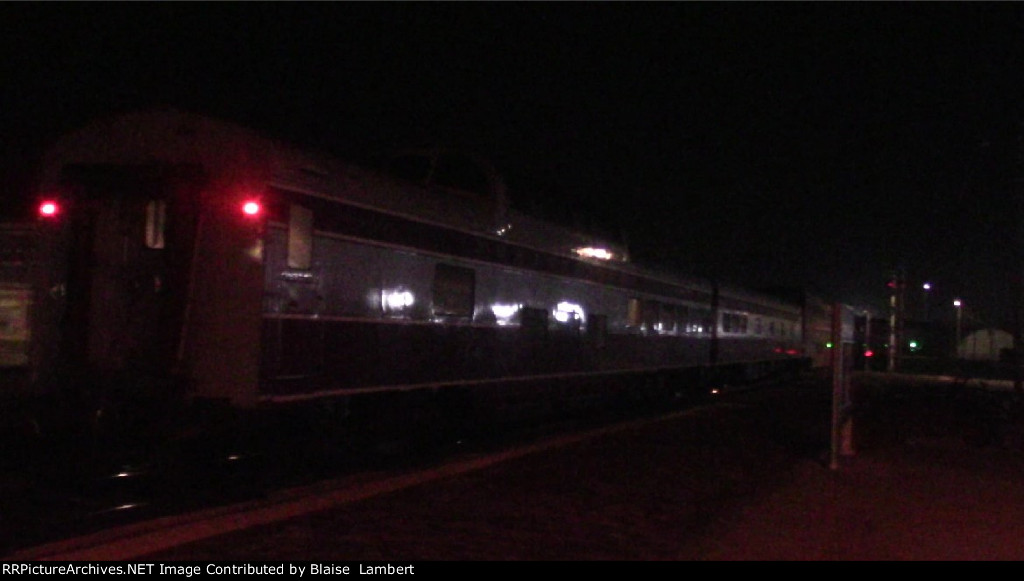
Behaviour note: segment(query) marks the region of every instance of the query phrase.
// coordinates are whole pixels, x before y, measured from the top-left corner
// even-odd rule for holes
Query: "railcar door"
[[[67,302],[62,328],[62,358],[72,372],[97,387],[125,390],[160,389],[172,385],[168,381],[175,373],[188,293],[189,273],[195,233],[195,207],[199,173],[191,168],[103,166],[78,166],[65,168],[66,183],[71,195],[62,219],[66,221],[68,270],[66,274]]]

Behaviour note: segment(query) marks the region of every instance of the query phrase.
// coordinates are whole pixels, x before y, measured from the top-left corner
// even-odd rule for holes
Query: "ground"
[[[239,513],[223,513],[181,525],[172,523],[120,537],[117,553],[79,546],[78,552],[49,552],[50,557],[209,561],[445,561],[1016,560],[1024,557],[1018,522],[1024,522],[1024,462],[1009,396],[996,397],[949,383],[920,383],[861,376],[856,398],[853,454],[830,463],[829,446],[830,389],[812,385],[742,397],[596,432],[585,438],[555,439],[488,463],[464,458],[379,490],[354,496],[326,490],[307,497],[273,500]],[[282,516],[252,520],[259,511]]]

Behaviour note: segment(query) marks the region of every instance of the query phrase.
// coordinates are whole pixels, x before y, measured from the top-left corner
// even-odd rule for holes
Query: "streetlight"
[[[923,318],[926,323],[929,315],[928,308],[929,296],[932,286],[929,281],[922,284],[923,294]]]
[[[957,358],[961,355],[959,349],[961,336],[962,322],[962,301],[958,298],[953,300],[953,305],[956,309],[956,342],[954,347]]]

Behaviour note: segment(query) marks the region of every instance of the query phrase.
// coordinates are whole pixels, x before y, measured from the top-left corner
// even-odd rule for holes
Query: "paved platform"
[[[844,457],[834,469],[827,460],[827,392],[806,387],[798,398],[749,398],[612,427],[579,436],[553,439],[496,455],[460,459],[433,469],[339,483],[242,506],[152,523],[10,555],[7,560],[296,561],[537,561],[560,560],[692,561],[705,560],[1016,560],[1024,558],[1024,455],[1013,440],[982,446],[970,442],[955,420],[957,403],[942,397],[921,402],[904,398],[860,424],[856,455]]]

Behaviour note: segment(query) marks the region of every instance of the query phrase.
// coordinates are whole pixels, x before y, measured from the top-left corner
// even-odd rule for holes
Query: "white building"
[[[957,354],[959,358],[982,361],[999,361],[1001,350],[1013,348],[1013,337],[1010,333],[997,329],[989,328],[976,331],[963,338],[957,348]]]

